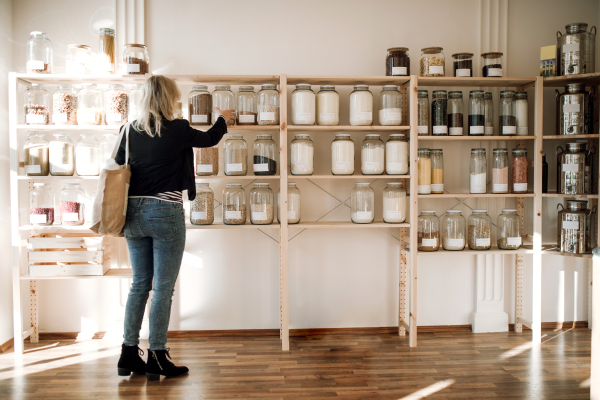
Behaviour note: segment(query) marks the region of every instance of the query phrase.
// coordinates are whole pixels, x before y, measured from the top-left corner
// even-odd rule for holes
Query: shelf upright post
[[[410,102],[410,163],[410,172],[411,176],[410,183],[410,276],[409,327],[409,347],[417,347],[417,262],[418,258],[417,241],[418,197],[418,172],[417,168],[418,146],[418,102],[417,98],[418,90],[418,79],[416,75],[412,75],[410,81],[410,88],[409,92]]]
[[[288,218],[287,214],[288,204],[287,185],[288,181],[287,136],[287,75],[280,75],[280,163],[280,204],[281,210],[286,210],[286,212],[280,212],[280,334],[282,342],[282,351],[289,351],[289,319],[288,264]]]
[[[533,232],[533,248],[534,252],[533,256],[532,319],[531,321],[532,337],[532,343],[541,343],[541,319],[542,253],[542,174],[543,163],[542,161],[543,145],[543,77],[537,76],[535,83],[535,100],[534,123],[535,134],[534,147],[534,191],[535,195],[534,199]]]
[[[399,283],[399,298],[398,331],[398,336],[406,336],[406,328],[408,325],[406,321],[406,309],[407,269],[407,261],[406,242],[410,236],[408,233],[409,228],[400,228],[400,235],[399,239],[400,245],[400,260]]]

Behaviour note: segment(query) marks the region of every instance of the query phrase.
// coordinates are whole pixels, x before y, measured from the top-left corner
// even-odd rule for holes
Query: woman
[[[124,232],[130,255],[133,272],[133,280],[126,306],[124,326],[124,341],[118,367],[118,375],[127,376],[132,372],[146,375],[148,380],[158,380],[161,376],[176,377],[188,374],[189,368],[175,366],[170,360],[169,350],[166,346],[168,326],[175,283],[180,269],[186,236],[182,191],[188,190],[188,200],[193,200],[196,194],[193,161],[193,147],[210,147],[216,145],[227,131],[227,122],[235,118],[235,110],[220,111],[217,107],[219,117],[213,127],[204,132],[192,128],[187,120],[175,119],[176,104],[181,94],[175,82],[167,77],[157,75],[149,78],[143,85],[140,116],[131,126],[129,137],[129,163],[131,171],[127,216]],[[138,346],[143,316],[150,290],[154,290],[149,317],[150,326],[148,364],[139,356],[144,354]],[[122,166],[125,161],[125,136],[114,160]]]

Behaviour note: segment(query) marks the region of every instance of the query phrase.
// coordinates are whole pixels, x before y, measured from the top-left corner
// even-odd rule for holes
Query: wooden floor
[[[529,330],[521,334],[509,333],[480,334],[464,333],[419,333],[419,348],[408,348],[407,338],[391,334],[369,335],[331,335],[296,337],[291,341],[291,352],[281,352],[278,337],[248,337],[173,339],[169,344],[175,362],[190,367],[191,373],[183,378],[147,383],[145,376],[117,377],[116,368],[120,347],[119,342],[106,339],[80,341],[43,341],[36,345],[27,345],[27,352],[20,363],[13,353],[0,354],[0,399],[42,399],[46,400],[89,399],[279,399],[311,398],[370,399],[472,399],[483,398],[506,399],[589,399],[590,333],[588,329],[544,330],[542,346],[531,346]]]

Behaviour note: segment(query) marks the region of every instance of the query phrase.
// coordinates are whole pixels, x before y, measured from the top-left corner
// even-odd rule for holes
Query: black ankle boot
[[[152,351],[148,349],[148,362],[145,369],[146,375],[148,381],[154,381],[159,380],[161,374],[162,375],[168,378],[173,378],[182,376],[188,373],[189,369],[186,367],[180,367],[176,366],[170,361],[171,357],[169,353],[169,348],[162,350]]]
[[[146,364],[141,357],[145,354],[138,346],[127,346],[123,344],[122,349],[121,355],[118,364],[118,376],[129,376],[132,372],[138,374],[145,374],[146,370]]]

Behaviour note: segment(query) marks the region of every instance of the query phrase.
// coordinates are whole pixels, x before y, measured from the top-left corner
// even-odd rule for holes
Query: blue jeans
[[[186,232],[183,205],[154,199],[142,198],[133,198],[128,201],[127,216],[124,232],[128,247],[133,271],[133,282],[127,299],[124,324],[124,344],[130,346],[139,345],[139,334],[150,290],[154,290],[149,317],[150,327],[149,344],[152,351],[166,349],[168,327],[174,288],[180,268],[185,244]]]

